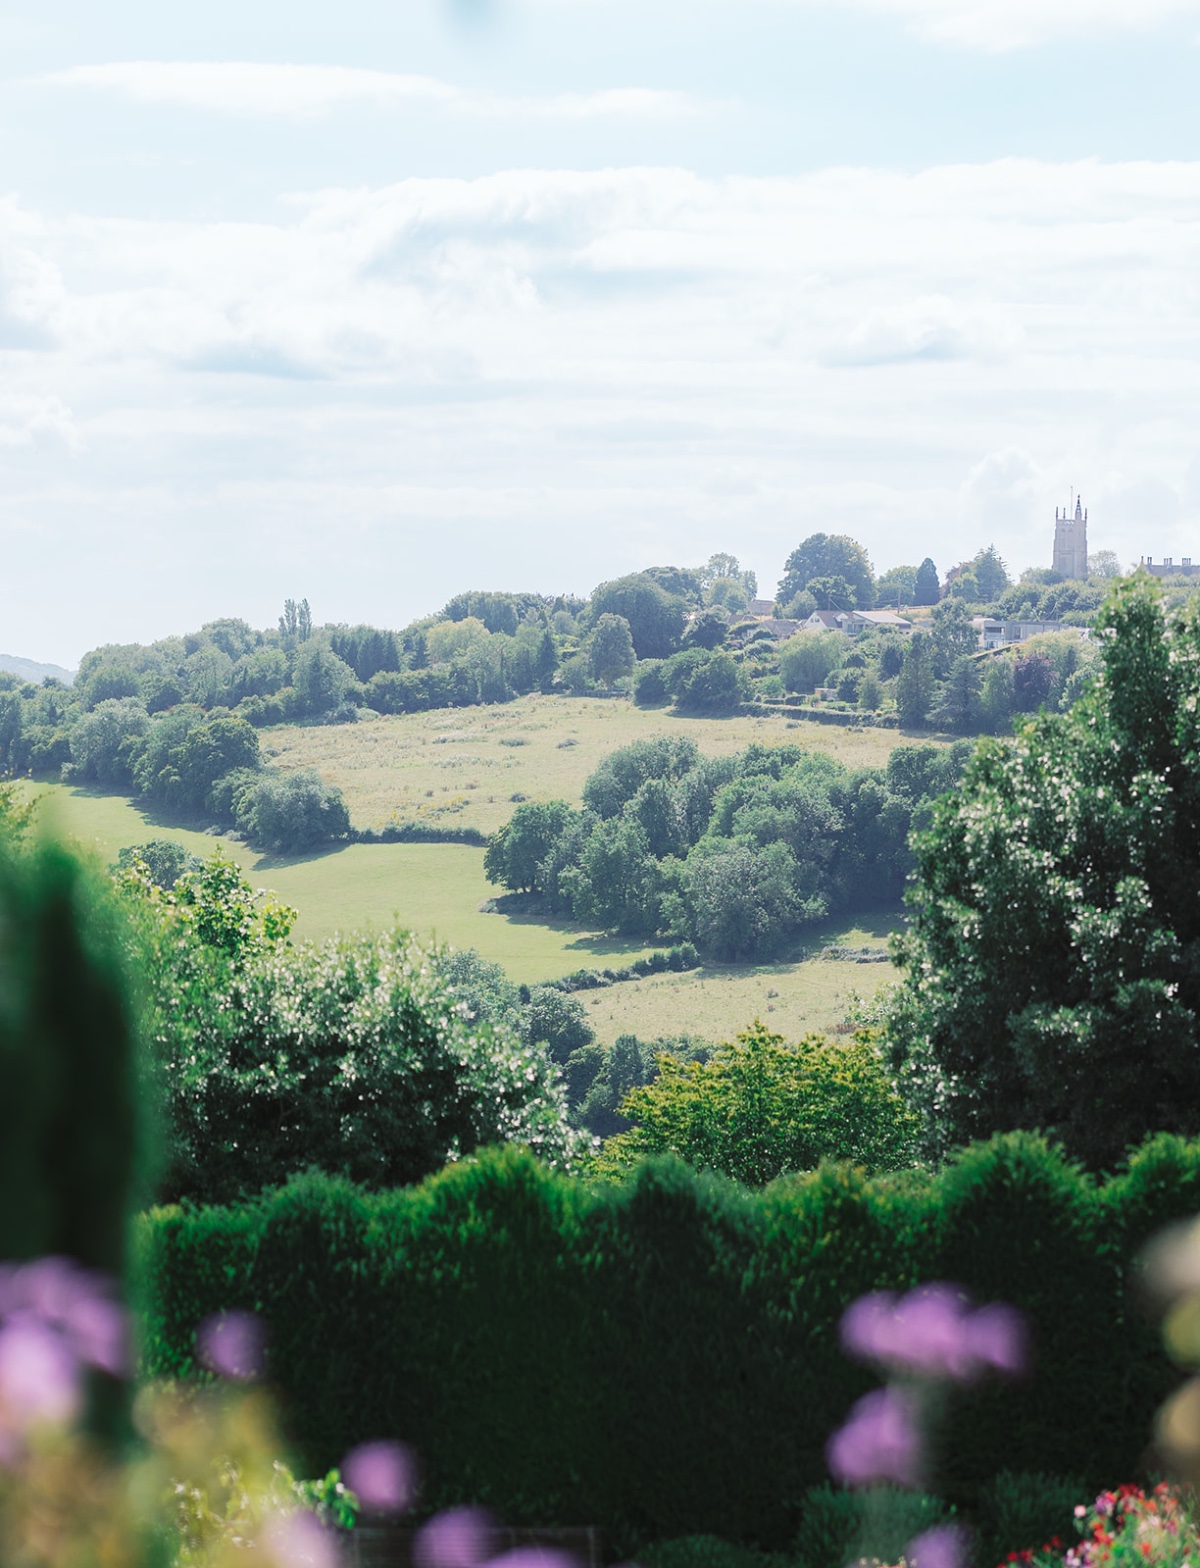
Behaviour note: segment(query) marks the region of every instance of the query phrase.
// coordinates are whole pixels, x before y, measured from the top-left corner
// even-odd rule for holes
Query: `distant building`
[[[1087,524],[1087,512],[1081,507],[1081,501],[1077,498],[1073,516],[1065,509],[1060,513],[1056,507],[1056,522],[1052,569],[1066,579],[1080,579],[1088,577]]]
[[[972,624],[976,631],[981,649],[990,651],[1022,643],[1037,635],[1072,632],[1087,640],[1091,635],[1088,628],[1075,626],[1059,621],[1004,620],[991,616],[977,616],[972,618]]]
[[[814,610],[801,624],[803,630],[811,630],[820,631],[825,630],[844,631],[847,612],[828,610]]]
[[[852,634],[871,629],[890,629],[902,632],[912,631],[912,622],[893,611],[848,611],[845,617],[846,625],[845,629]]]
[[[775,614],[775,604],[773,600],[756,598],[749,601],[746,607],[745,614],[760,618],[773,618]]]
[[[1193,565],[1192,558],[1186,557],[1177,563],[1170,557],[1156,564],[1151,557],[1146,557],[1140,563],[1150,574],[1161,577],[1178,575],[1189,576],[1200,575],[1200,565]]]

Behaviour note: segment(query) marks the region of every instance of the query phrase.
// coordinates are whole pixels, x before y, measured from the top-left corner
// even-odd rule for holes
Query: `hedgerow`
[[[147,1373],[191,1375],[196,1324],[219,1308],[260,1309],[270,1329],[270,1367],[307,1469],[320,1474],[356,1441],[394,1435],[414,1444],[426,1465],[425,1507],[480,1501],[515,1523],[598,1523],[617,1545],[701,1533],[778,1548],[794,1535],[802,1494],[825,1479],[824,1443],[872,1379],[840,1353],[836,1325],[849,1302],[867,1290],[952,1278],[985,1300],[1009,1300],[1027,1314],[1034,1352],[1031,1376],[959,1396],[938,1449],[939,1492],[970,1506],[993,1476],[1010,1469],[1082,1476],[1096,1485],[1135,1474],[1171,1370],[1131,1304],[1126,1282],[1138,1249],[1154,1230],[1200,1203],[1200,1145],[1157,1137],[1117,1177],[1100,1184],[1034,1134],[1009,1134],[967,1149],[941,1171],[874,1177],[832,1166],[752,1192],[667,1159],[648,1162],[622,1183],[591,1183],[553,1174],[523,1149],[492,1150],[411,1188],[372,1194],[331,1178],[307,1177],[243,1207],[155,1210],[139,1228]]]

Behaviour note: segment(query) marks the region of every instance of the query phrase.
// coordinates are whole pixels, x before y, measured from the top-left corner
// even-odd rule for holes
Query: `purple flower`
[[[66,1257],[48,1256],[25,1265],[0,1264],[0,1321],[25,1313],[63,1334],[81,1360],[117,1376],[129,1372],[126,1315],[114,1296],[115,1288],[109,1277],[82,1268]]]
[[[937,1526],[925,1532],[910,1542],[904,1553],[905,1561],[913,1568],[962,1568],[966,1561],[966,1533],[955,1524]]]
[[[1023,1321],[1015,1310],[998,1302],[973,1311],[962,1288],[944,1284],[922,1286],[899,1298],[889,1293],[872,1293],[856,1300],[847,1310],[841,1322],[841,1342],[848,1353],[904,1375],[970,1381],[988,1367],[1007,1372],[1020,1371],[1024,1364]]]
[[[347,1454],[341,1465],[343,1480],[365,1511],[397,1514],[404,1512],[411,1502],[414,1490],[415,1468],[411,1451],[401,1443],[383,1440],[361,1444]]]
[[[833,1476],[847,1486],[863,1485],[875,1481],[893,1481],[902,1486],[913,1486],[919,1481],[922,1457],[921,1440],[912,1399],[901,1390],[886,1388],[873,1391],[856,1403],[847,1422],[831,1439],[827,1447],[827,1460]]]
[[[270,1559],[279,1568],[338,1568],[339,1555],[335,1538],[312,1513],[302,1510],[277,1516],[268,1523],[264,1531],[263,1544]]]
[[[78,1359],[65,1339],[27,1310],[11,1314],[0,1331],[0,1422],[19,1432],[34,1424],[70,1421],[78,1412],[82,1398],[82,1383]]]
[[[491,1560],[487,1568],[581,1568],[578,1560],[571,1554],[555,1548],[532,1545],[519,1547]]]
[[[197,1330],[197,1348],[200,1362],[206,1369],[238,1381],[252,1381],[262,1375],[264,1365],[265,1335],[261,1320],[254,1314],[242,1311],[231,1311],[215,1314],[204,1320]]]
[[[1025,1370],[1028,1363],[1025,1320],[1017,1310],[1003,1303],[991,1303],[975,1311],[967,1320],[965,1327],[968,1353],[979,1366],[1010,1375],[1017,1375]]]
[[[489,1542],[494,1526],[491,1517],[484,1511],[468,1507],[446,1510],[434,1517],[419,1533],[414,1541],[413,1556],[416,1568],[477,1568],[488,1556]]]

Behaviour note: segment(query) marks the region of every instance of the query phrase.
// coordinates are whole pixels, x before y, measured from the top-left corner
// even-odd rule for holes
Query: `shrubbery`
[[[633,743],[604,759],[584,785],[582,811],[560,802],[521,805],[489,842],[484,870],[493,883],[539,895],[550,908],[623,933],[686,940],[721,960],[768,956],[791,942],[802,927],[856,905],[878,905],[898,898],[909,866],[908,832],[927,819],[931,799],[954,783],[970,749],[899,748],[885,770],[852,772],[833,759],[799,746],[752,746],[736,757],[702,757],[690,738],[667,737]]]
[[[1162,1136],[1144,1147],[1125,1174],[1098,1185],[1032,1135],[1008,1135],[958,1154],[941,1174],[916,1171],[873,1179],[834,1167],[778,1182],[756,1195],[666,1159],[644,1165],[624,1184],[589,1184],[553,1175],[523,1151],[509,1148],[457,1165],[418,1188],[373,1195],[312,1177],[241,1209],[158,1211],[140,1230],[150,1375],[190,1372],[196,1323],[218,1308],[261,1307],[271,1331],[271,1368],[311,1474],[320,1473],[356,1440],[388,1432],[412,1442],[425,1460],[427,1506],[481,1502],[518,1523],[596,1522],[619,1551],[643,1541],[703,1533],[782,1548],[794,1537],[805,1491],[826,1480],[824,1443],[872,1378],[840,1353],[836,1326],[847,1304],[870,1288],[906,1289],[928,1278],[962,1281],[980,1301],[1009,1300],[1029,1317],[1034,1375],[959,1395],[935,1457],[940,1492],[951,1501],[973,1505],[998,1473],[1015,1468],[1083,1477],[1094,1487],[1136,1471],[1155,1408],[1178,1377],[1125,1290],[1133,1256],[1161,1225],[1200,1209],[1200,1147]]]
[[[895,1090],[874,1043],[864,1034],[844,1043],[810,1035],[791,1047],[758,1022],[731,1043],[718,1046],[707,1061],[683,1062],[669,1055],[660,1059],[654,1081],[632,1088],[618,1108],[634,1127],[609,1139],[599,1157],[598,1168],[612,1172],[625,1169],[651,1154],[675,1153],[697,1168],[717,1171],[756,1187],[786,1174],[814,1170],[823,1159],[848,1160],[869,1170],[898,1170],[913,1163],[919,1122]]]
[[[138,932],[136,951],[147,982],[148,1026],[167,1129],[161,1196],[227,1202],[314,1166],[378,1187],[417,1180],[485,1144],[521,1140],[550,1160],[569,1160],[578,1140],[567,1125],[565,1102],[544,1047],[524,1041],[502,1020],[468,1020],[439,971],[438,957],[402,933],[291,948],[286,939],[295,913],[270,901],[262,906],[231,863],[216,856],[199,871],[183,875],[166,894],[136,864],[121,880]]]

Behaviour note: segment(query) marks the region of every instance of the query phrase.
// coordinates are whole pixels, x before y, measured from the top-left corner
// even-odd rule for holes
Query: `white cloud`
[[[703,112],[705,105],[681,92],[633,88],[533,97],[520,97],[460,88],[431,77],[341,66],[230,61],[216,62],[131,61],[77,66],[33,79],[38,86],[111,91],[147,104],[164,104],[238,116],[308,118],[354,103],[431,108],[483,118],[527,117],[572,120],[603,118],[672,119]]]
[[[944,295],[910,299],[898,305],[873,311],[855,325],[842,343],[834,346],[826,356],[827,364],[872,365],[909,361],[977,358],[986,360],[1005,358],[1018,348],[1022,335],[1020,328],[997,311],[981,308],[965,308]]]
[[[1144,31],[1175,18],[1193,17],[1200,13],[1198,0],[851,0],[875,10],[899,15],[921,34],[939,43],[994,52],[1007,51],[1115,31]]]
[[[819,6],[825,9],[868,11],[896,16],[920,36],[941,45],[996,53],[1041,46],[1064,40],[1122,32],[1149,31],[1164,24],[1200,16],[1200,0],[774,0],[777,4]],[[533,5],[587,5],[605,3],[605,0],[526,0]]]
[[[61,602],[77,639],[47,653],[64,663],[101,636],[146,635],[145,605],[153,601],[169,629],[222,612],[269,618],[282,593],[311,591],[321,617],[402,622],[470,584],[581,590],[621,569],[733,548],[771,589],[796,539],[820,527],[858,535],[881,567],[931,554],[942,569],[993,540],[1013,568],[1048,562],[1054,510],[1076,485],[1091,508],[1094,533],[1126,558],[1187,553],[1183,519],[1163,498],[1184,485],[1200,415],[1200,165],[1005,162],[903,173],[841,168],[798,179],[705,179],[678,169],[518,170],[474,180],[411,179],[383,188],[310,192],[260,222],[175,222],[52,216],[0,202],[0,277],[40,350],[0,346],[7,399],[0,411],[0,480],[9,510],[35,523],[38,547],[8,569],[35,585],[8,608]],[[237,574],[182,571],[202,533],[207,560],[238,562]],[[82,586],[74,609],[60,582],[63,561]],[[105,607],[105,627],[78,619],[94,600]]]
[[[0,396],[0,448],[25,447],[44,444],[72,449],[78,445],[78,436],[72,412],[54,395],[17,394]]]

